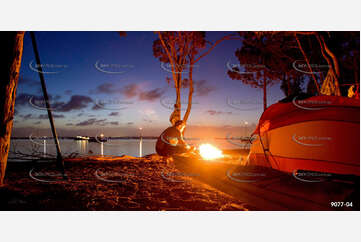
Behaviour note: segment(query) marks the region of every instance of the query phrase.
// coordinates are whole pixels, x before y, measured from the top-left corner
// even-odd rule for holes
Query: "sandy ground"
[[[5,181],[6,185],[0,188],[0,210],[106,210],[227,210],[240,211],[253,210],[251,206],[243,202],[194,179],[197,174],[185,173],[177,170],[172,162],[168,162],[155,155],[151,155],[143,158],[126,157],[92,157],[71,159],[65,161],[67,180],[63,178],[52,163],[9,163]]]

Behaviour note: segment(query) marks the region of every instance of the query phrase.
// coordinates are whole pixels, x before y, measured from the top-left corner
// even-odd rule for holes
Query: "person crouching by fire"
[[[185,142],[183,138],[183,132],[185,128],[186,124],[181,120],[177,120],[173,126],[169,127],[165,130],[162,133],[159,137],[156,143],[156,151],[158,155],[166,157],[172,157],[173,155],[193,152],[196,148],[192,147]]]

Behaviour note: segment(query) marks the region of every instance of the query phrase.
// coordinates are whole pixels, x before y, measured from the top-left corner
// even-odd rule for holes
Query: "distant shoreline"
[[[109,139],[115,140],[120,139],[140,139],[140,137],[106,137]],[[18,140],[29,139],[29,137],[11,137],[11,139]],[[59,139],[64,139],[75,140],[75,137],[59,137]],[[142,139],[156,139],[159,137],[142,137]],[[37,138],[45,139],[50,140],[48,139],[53,139],[53,137],[49,136],[44,137],[46,138],[40,137]],[[90,138],[94,138],[95,137],[89,136]]]
[[[242,138],[249,138],[247,137],[240,137],[236,138],[183,138],[186,140],[204,140],[208,139],[225,140],[229,139],[234,140],[238,140]],[[107,137],[108,139],[115,140],[121,140],[138,139],[139,141],[140,137],[139,136],[135,137],[136,136],[130,136],[128,137]],[[159,137],[152,136],[143,136],[142,139],[153,140],[159,139],[157,138]],[[11,140],[25,140],[29,139],[29,137],[11,137]],[[75,138],[73,137],[59,137],[59,139],[64,139],[75,140]],[[54,138],[50,136],[49,136],[45,136],[45,138],[42,137],[38,137],[43,139],[50,140]],[[91,137],[89,138],[95,138],[93,137],[89,136]]]

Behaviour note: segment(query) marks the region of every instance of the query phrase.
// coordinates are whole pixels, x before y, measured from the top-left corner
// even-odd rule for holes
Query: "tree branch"
[[[207,55],[220,43],[225,40],[229,40],[233,38],[232,37],[236,35],[232,34],[231,34],[226,36],[225,36],[215,42],[208,50],[209,51],[207,51],[201,55],[193,62],[195,64],[196,63],[202,58]],[[238,39],[240,38],[236,38],[234,39]]]

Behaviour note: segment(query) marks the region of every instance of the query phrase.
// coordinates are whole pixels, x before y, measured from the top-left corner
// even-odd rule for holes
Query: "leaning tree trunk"
[[[288,90],[287,91],[287,95],[288,97],[291,96],[292,92],[289,78],[287,81]]]
[[[188,103],[187,108],[184,116],[183,119],[184,122],[188,122],[187,121],[189,117],[192,106],[192,99],[194,90],[193,85],[193,64],[191,64],[189,70],[189,86]]]
[[[267,85],[266,81],[265,74],[262,75],[264,75],[263,86],[263,97],[264,111],[266,110],[267,106]]]
[[[286,74],[284,74],[284,78],[282,79],[286,80],[287,84],[287,97],[291,96],[292,95],[292,91],[293,91],[291,88],[290,78],[288,78]]]
[[[13,125],[14,108],[17,84],[20,70],[23,47],[23,42],[24,32],[17,32],[0,32],[0,51],[1,55],[0,60],[0,186],[3,185],[9,150],[11,133]]]

